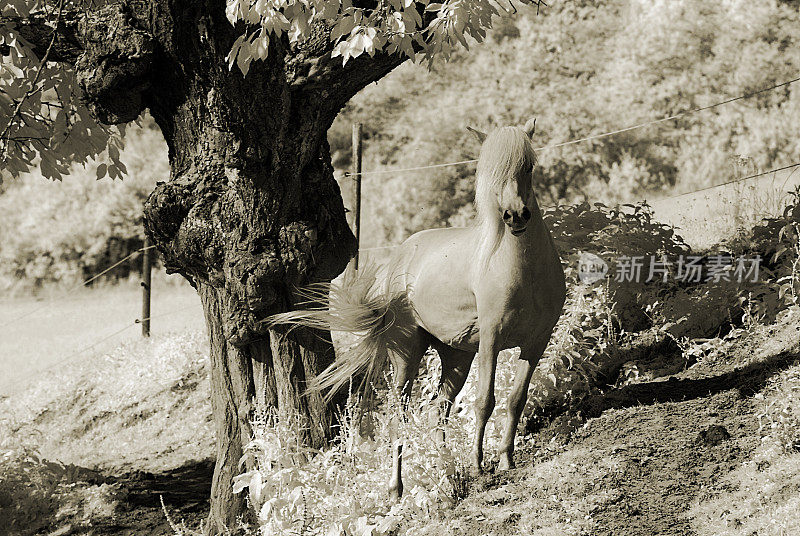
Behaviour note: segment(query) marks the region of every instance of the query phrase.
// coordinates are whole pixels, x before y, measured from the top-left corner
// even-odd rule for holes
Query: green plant
[[[298,439],[299,423],[259,405],[253,423],[254,437],[241,461],[248,469],[235,478],[235,493],[247,492],[248,503],[257,516],[261,534],[321,534],[374,535],[392,534],[401,523],[413,524],[432,516],[438,516],[464,498],[468,491],[467,454],[464,445],[469,444],[469,429],[474,419],[471,409],[474,378],[470,379],[465,390],[457,400],[447,423],[439,422],[439,406],[431,399],[438,381],[438,358],[431,352],[410,400],[403,402],[395,389],[377,387],[377,405],[371,415],[361,417],[358,402],[351,396],[339,419],[340,425],[338,440],[329,448],[319,451],[303,447]],[[406,490],[402,500],[396,504],[386,503],[386,488],[394,435],[403,440],[403,474]],[[509,377],[513,363],[507,359],[498,369],[498,399],[510,388]],[[490,434],[487,445],[496,447],[500,437]],[[406,419],[398,418],[402,406],[407,406]],[[443,433],[444,441],[430,439]],[[389,378],[385,384],[393,385]]]
[[[791,193],[793,200],[786,208],[784,212],[784,224],[780,229],[777,239],[779,244],[772,258],[773,263],[783,260],[785,274],[776,281],[780,285],[779,296],[792,305],[797,306],[800,302],[800,224],[797,216],[800,209],[800,185]]]
[[[65,472],[64,466],[43,460],[36,451],[28,447],[18,446],[11,448],[5,446],[0,453],[0,518],[8,529],[22,533],[32,533],[48,526],[59,506],[58,496],[61,479]]]
[[[763,403],[763,408],[759,415],[759,428],[764,435],[764,439],[771,442],[784,454],[795,454],[800,453],[800,369],[794,368],[784,372],[770,382],[765,393],[758,393],[755,398]]]

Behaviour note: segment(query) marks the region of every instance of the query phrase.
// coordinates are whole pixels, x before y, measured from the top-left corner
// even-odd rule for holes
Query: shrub
[[[9,531],[23,534],[36,532],[48,526],[58,508],[58,496],[60,476],[64,473],[62,466],[42,460],[35,451],[24,447],[6,448],[0,452],[0,522]]]
[[[396,391],[379,392],[379,398],[388,400],[369,418],[371,434],[362,435],[364,428],[355,418],[357,402],[352,397],[342,417],[339,440],[329,449],[316,451],[303,447],[299,439],[300,423],[260,406],[253,424],[254,436],[242,461],[249,469],[235,478],[234,492],[247,492],[248,503],[258,517],[258,531],[263,535],[306,534],[377,536],[392,533],[401,522],[421,514],[422,518],[438,515],[464,495],[465,431],[458,412],[444,428],[447,440],[443,444],[430,440],[437,426],[435,406],[422,398],[420,389],[412,399],[406,423],[397,418],[401,404]],[[386,490],[391,462],[391,448],[396,432],[404,439],[403,476],[406,492],[398,504],[387,503]]]

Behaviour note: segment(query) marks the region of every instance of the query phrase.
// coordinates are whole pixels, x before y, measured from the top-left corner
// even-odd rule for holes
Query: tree
[[[364,86],[381,78],[409,57],[446,56],[468,36],[481,40],[498,9],[487,0],[449,0],[440,4],[399,0],[369,2],[302,0],[163,0],[10,0],[0,13],[0,51],[3,55],[0,91],[0,138],[4,178],[13,177],[37,164],[46,177],[58,179],[70,163],[105,158],[97,176],[121,177],[125,170],[119,161],[120,138],[106,125],[125,125],[148,109],[164,135],[169,150],[170,178],[158,184],[145,203],[145,229],[162,254],[168,271],[180,273],[194,285],[202,300],[211,341],[212,404],[217,432],[217,463],[213,480],[209,533],[232,529],[244,509],[243,499],[232,494],[231,483],[250,432],[251,402],[257,391],[281,411],[292,411],[303,420],[307,444],[319,447],[331,438],[332,411],[319,396],[302,396],[305,379],[316,374],[333,359],[330,338],[304,332],[281,333],[266,329],[261,320],[296,304],[296,288],[311,282],[330,280],[343,270],[356,248],[333,173],[326,132],[340,108]]]

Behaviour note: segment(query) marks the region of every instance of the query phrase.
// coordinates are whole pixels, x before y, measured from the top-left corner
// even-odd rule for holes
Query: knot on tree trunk
[[[345,266],[354,244],[339,238],[340,233],[333,233],[328,217],[315,222],[297,218],[279,224],[274,215],[264,213],[264,199],[248,187],[245,191],[225,179],[231,173],[193,170],[168,183],[159,183],[145,203],[145,228],[161,252],[168,271],[181,273],[196,285],[206,284],[215,288],[226,298],[221,317],[223,333],[230,344],[241,347],[265,336],[268,330],[261,321],[268,316],[287,308],[296,289],[312,281],[321,281],[320,275],[333,277]],[[329,235],[337,236],[337,242],[322,244]]]
[[[79,30],[85,50],[75,65],[79,83],[84,92],[84,102],[96,118],[101,122],[107,124],[127,123],[137,118],[144,109],[143,92],[150,88],[150,74],[154,56],[155,42],[149,34],[135,27],[132,19],[122,5],[116,4],[91,13],[80,22]]]

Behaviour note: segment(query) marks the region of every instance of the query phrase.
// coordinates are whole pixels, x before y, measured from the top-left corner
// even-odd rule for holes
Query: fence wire
[[[655,119],[610,131],[555,144],[546,145],[535,149],[537,151],[544,151],[612,136],[622,133],[673,120],[728,104],[737,101],[742,100],[783,87],[787,86],[800,81],[800,76],[793,79],[748,93],[734,97],[709,105],[693,108],[675,113],[661,118]],[[472,159],[453,162],[406,168],[355,172],[343,172],[342,177],[348,177],[386,174],[416,171],[476,163],[478,159]]]
[[[536,149],[538,151],[553,149],[603,138],[680,118],[748,98],[798,82],[800,77],[709,105],[686,110],[667,116],[614,130],[564,142],[544,146]],[[116,330],[91,344],[80,349],[58,360],[49,366],[32,372],[22,378],[18,378],[6,384],[4,388],[21,381],[26,382],[36,376],[59,367],[97,346],[138,325],[145,320],[176,314],[191,308],[187,307],[158,315],[152,315],[148,318],[139,319]],[[425,170],[476,163],[475,159],[461,161],[398,169],[369,171],[357,173],[345,172],[345,177],[385,174]],[[799,162],[718,184],[709,186],[663,198],[672,199],[744,181],[800,166]],[[147,246],[137,250],[59,296],[59,300],[69,295],[119,266],[131,258],[147,250],[155,248],[155,246]],[[1,325],[0,328],[5,328],[48,307],[56,300],[51,298],[47,303]],[[395,248],[395,244],[358,249],[362,252]],[[542,208],[556,208],[556,204]]]
[[[146,246],[135,251],[108,267],[106,269],[64,292],[56,298],[52,298],[42,305],[1,325],[0,329],[10,326],[17,322],[51,306],[54,301],[61,300],[95,280],[111,271],[133,257],[147,250],[155,248],[155,246]]]
[[[82,355],[103,343],[140,324],[144,321],[156,318],[175,315],[184,311],[197,307],[193,305],[141,319],[138,318],[134,321],[123,326],[100,339],[73,352],[57,360],[46,367],[30,372],[20,377],[14,379],[0,386],[0,390],[4,390],[12,385],[20,383],[27,383],[35,377],[54,370]]]

